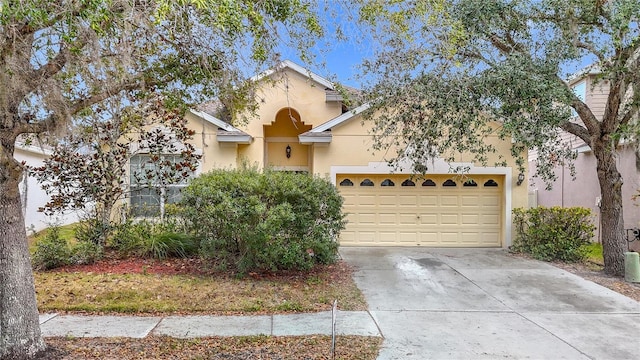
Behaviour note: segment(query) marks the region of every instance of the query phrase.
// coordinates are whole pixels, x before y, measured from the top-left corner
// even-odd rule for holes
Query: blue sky
[[[279,51],[283,60],[288,59],[332,81],[337,81],[345,85],[357,88],[362,88],[362,82],[358,77],[358,71],[357,66],[366,58],[373,58],[375,46],[370,33],[366,32],[354,22],[349,20],[354,18],[354,14],[345,13],[351,10],[336,0],[327,0],[328,8],[324,10],[325,39],[320,39],[313,52],[317,57],[316,62],[327,66],[308,64],[300,60],[295,51],[282,47]],[[592,63],[596,60],[594,56],[588,56],[578,61],[564,64],[561,69],[561,77],[568,78],[570,74],[576,73]],[[339,41],[335,39],[334,32],[338,25],[348,40]]]
[[[325,38],[320,39],[312,51],[317,57],[316,61],[319,65],[307,64],[300,60],[295,51],[285,48],[279,49],[282,59],[287,59],[305,67],[314,72],[333,81],[338,81],[344,85],[360,88],[362,84],[357,77],[357,67],[361,62],[363,58],[369,58],[373,56],[373,51],[371,45],[370,34],[364,32],[361,26],[350,20],[354,18],[354,14],[347,13],[352,9],[336,0],[326,0],[327,9],[319,9],[324,19]],[[336,27],[340,27],[347,40],[335,40]],[[321,64],[325,64],[324,69]]]

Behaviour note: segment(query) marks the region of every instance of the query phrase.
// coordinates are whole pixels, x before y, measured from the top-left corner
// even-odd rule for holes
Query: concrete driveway
[[[637,359],[640,355],[640,303],[577,276],[544,263],[508,256],[504,250],[496,249],[360,248],[341,248],[340,253],[347,262],[355,266],[355,281],[366,297],[371,314],[385,339],[378,359]]]

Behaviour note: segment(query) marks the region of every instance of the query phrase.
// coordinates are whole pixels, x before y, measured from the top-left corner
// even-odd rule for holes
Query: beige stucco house
[[[460,163],[452,164],[437,159],[429,165],[427,175],[415,176],[409,168],[393,171],[387,166],[385,153],[369,151],[372,144],[369,124],[363,122],[362,114],[369,106],[364,105],[351,109],[347,108],[331,82],[289,61],[284,61],[276,68],[258,76],[253,80],[268,78],[275,81],[266,83],[257,93],[259,108],[243,125],[233,126],[206,111],[192,110],[187,115],[190,127],[196,131],[193,141],[202,156],[199,173],[218,168],[235,168],[245,163],[287,171],[307,172],[328,178],[345,198],[344,209],[348,214],[348,223],[340,238],[341,246],[505,247],[511,245],[512,227],[512,208],[527,206],[527,186],[520,181],[513,160],[505,167],[483,167],[466,161],[464,156],[460,155]],[[504,156],[509,156],[511,143],[502,141],[496,137],[486,140],[493,142]],[[469,170],[463,176],[450,173],[451,166],[466,166]]]

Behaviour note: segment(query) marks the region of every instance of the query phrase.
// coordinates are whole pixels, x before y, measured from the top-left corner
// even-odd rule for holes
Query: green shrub
[[[511,249],[515,252],[526,253],[537,259],[548,261],[553,260],[558,260],[570,262],[575,262],[584,260],[588,252],[588,246],[593,238],[595,226],[591,222],[591,213],[589,209],[577,207],[568,208],[554,207],[549,208],[539,207],[528,209],[514,209],[514,222],[516,229],[516,236]]]
[[[111,232],[111,225],[93,217],[89,217],[80,221],[74,229],[75,237],[79,242],[90,242],[100,246],[103,246]]]
[[[115,233],[112,240],[112,245],[122,256],[135,256],[148,257],[162,259],[169,257],[187,257],[197,253],[198,247],[198,242],[191,236],[177,231],[179,228],[175,222],[171,221],[156,223],[150,221],[144,220],[136,222],[129,220],[117,226]]]
[[[120,255],[125,257],[130,256],[141,256],[143,252],[145,239],[152,237],[152,224],[145,220],[138,222],[134,222],[130,219],[116,226],[114,233],[111,239],[111,245]]]
[[[242,272],[253,270],[309,269],[318,263],[330,263],[335,261],[338,247],[337,238],[345,223],[342,211],[342,199],[333,185],[325,180],[303,174],[269,171],[261,173],[254,169],[216,170],[191,181],[190,185],[182,191],[181,215],[189,232],[202,240],[200,251],[203,256],[235,267]]]
[[[73,264],[83,265],[84,264],[92,264],[99,260],[103,258],[103,247],[95,243],[88,241],[80,241],[71,248],[70,253],[70,257],[69,262]]]
[[[145,241],[143,246],[144,256],[160,259],[164,259],[170,257],[181,257],[186,258],[196,253],[198,248],[197,242],[190,236],[182,233],[166,232],[162,232],[157,234],[154,234]]]
[[[48,229],[45,238],[37,242],[35,246],[35,250],[32,257],[32,263],[34,268],[38,270],[47,270],[66,265],[69,263],[71,253],[66,239],[63,239],[60,235],[60,228],[57,226],[53,226]]]

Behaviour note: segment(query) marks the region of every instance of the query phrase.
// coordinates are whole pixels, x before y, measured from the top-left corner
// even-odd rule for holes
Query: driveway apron
[[[640,303],[603,287],[545,263],[511,256],[501,249],[432,249],[411,247],[407,248],[341,248],[340,253],[344,259],[355,267],[355,281],[366,297],[370,312],[385,339],[378,359],[638,359],[638,340],[640,333]]]

